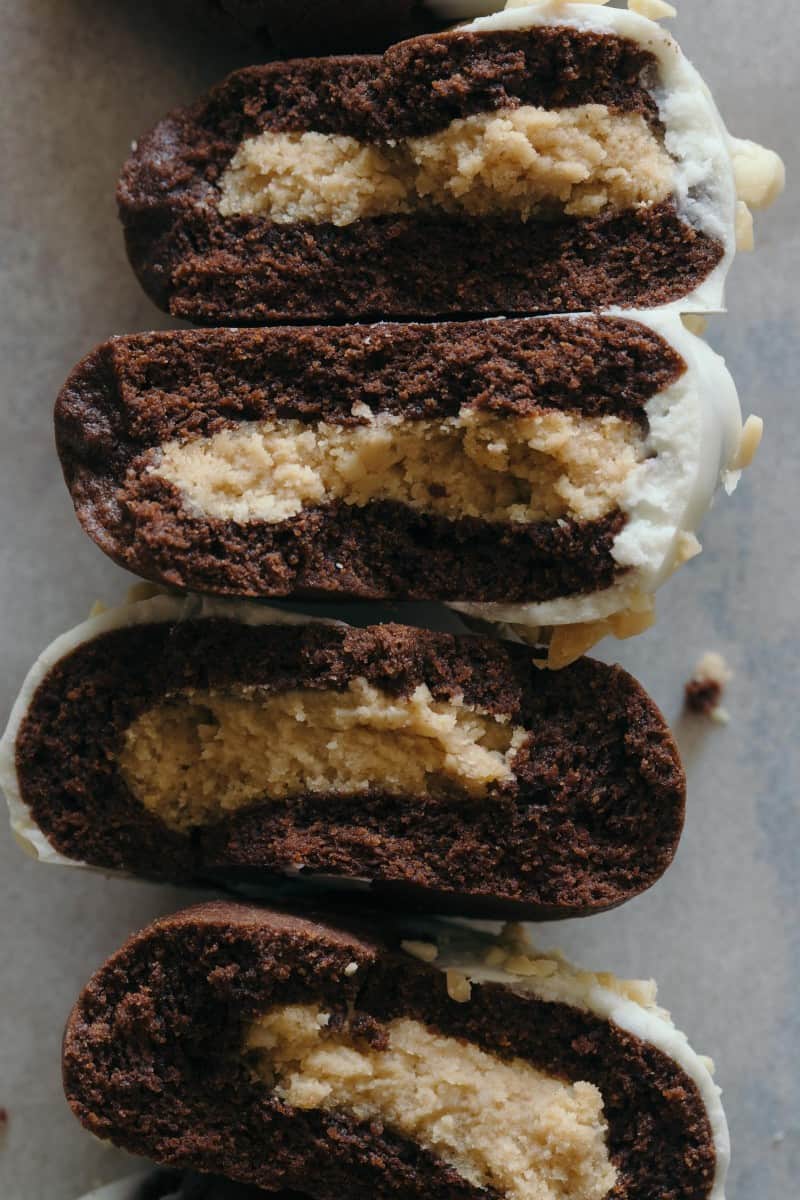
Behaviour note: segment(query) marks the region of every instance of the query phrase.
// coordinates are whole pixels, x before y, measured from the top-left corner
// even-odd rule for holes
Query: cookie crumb
[[[706,716],[720,724],[727,724],[731,716],[720,704],[725,687],[734,674],[721,654],[714,652],[706,652],[699,660],[690,678],[685,685],[685,705],[689,711]]]

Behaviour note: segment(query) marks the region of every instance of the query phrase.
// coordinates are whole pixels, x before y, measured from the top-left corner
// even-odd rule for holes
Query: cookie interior
[[[214,904],[168,918],[132,940],[90,983],[71,1016],[65,1040],[65,1088],[75,1113],[92,1132],[162,1163],[218,1173],[268,1189],[301,1188],[322,1199],[403,1195],[472,1200],[482,1196],[552,1200],[626,1200],[670,1190],[677,1200],[705,1200],[714,1180],[716,1159],[709,1119],[696,1085],[667,1054],[583,1006],[548,997],[548,981],[472,982],[463,993],[451,985],[451,974],[401,952],[389,925],[384,941],[290,916],[231,904]],[[557,973],[557,962],[539,964]]]

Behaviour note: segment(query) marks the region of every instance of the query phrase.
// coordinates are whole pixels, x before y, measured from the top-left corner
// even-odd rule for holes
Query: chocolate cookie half
[[[552,918],[583,915],[616,906],[652,885],[672,861],[684,821],[685,783],[678,752],[660,713],[636,682],[621,669],[585,659],[560,672],[539,672],[521,645],[389,625],[359,629],[305,619],[253,605],[213,604],[162,597],[104,613],[56,641],[30,671],[2,743],[2,779],[17,836],[43,860],[71,861],[163,879],[263,883],[281,879],[372,890],[372,897],[479,915],[513,914]]]
[[[191,108],[175,111],[139,141],[124,169],[118,195],[130,259],[144,287],[160,307],[205,325],[587,311],[611,306],[719,309],[735,241],[734,146],[702,81],[665,30],[634,13],[588,5],[546,3],[484,17],[454,32],[422,36],[392,47],[384,56],[298,60],[239,70]],[[776,157],[747,161],[749,177],[778,172]],[[764,201],[774,187],[747,187]]]
[[[214,0],[217,6],[284,54],[317,54],[348,53],[381,50],[392,42],[422,33],[438,30],[453,22],[491,12],[499,6],[497,0],[384,0],[379,5],[373,0]]]
[[[557,955],[540,955],[512,929],[500,941],[458,929],[354,929],[252,907],[217,902],[158,921],[132,939],[91,979],[70,1016],[64,1043],[64,1090],[76,1116],[97,1136],[163,1163],[215,1172],[266,1188],[291,1187],[321,1200],[402,1197],[525,1200],[721,1200],[728,1154],[726,1121],[708,1068],[655,1003],[655,986],[577,971]]]
[[[724,363],[672,315],[648,313],[634,319],[586,316],[455,323],[167,332],[114,338],[85,358],[68,379],[55,407],[56,438],[67,483],[82,527],[115,561],[147,579],[179,589],[246,598],[293,597],[444,601],[476,616],[520,625],[533,641],[548,641],[541,627],[557,627],[557,643],[549,638],[553,666],[577,656],[605,632],[633,633],[650,623],[653,591],[699,546],[694,535],[721,479],[732,487],[742,431],[738,398]]]

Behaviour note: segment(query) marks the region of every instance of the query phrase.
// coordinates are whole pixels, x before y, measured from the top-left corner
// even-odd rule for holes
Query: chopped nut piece
[[[505,968],[509,973],[525,977],[547,977],[556,973],[557,965],[555,961],[544,958],[534,958],[523,955],[510,956],[506,961]]]
[[[683,531],[677,536],[674,560],[674,569],[677,569],[698,555],[702,552],[702,546],[695,534]]]
[[[700,314],[692,313],[683,313],[681,317],[682,322],[686,329],[697,336],[702,336],[708,330],[708,318]]]
[[[409,955],[427,963],[431,963],[435,961],[438,956],[438,948],[436,944],[422,941],[412,940],[402,940],[401,945],[402,949]]]
[[[547,666],[551,669],[559,669],[573,662],[606,636],[612,635],[622,640],[635,636],[651,627],[655,620],[654,607],[638,612],[627,611],[613,614],[607,618],[594,621],[555,627],[549,644]]]
[[[762,440],[764,427],[763,419],[754,415],[749,415],[743,428],[736,460],[733,470],[741,470],[750,466],[753,460]]]
[[[634,979],[626,981],[626,992],[630,999],[644,1007],[652,1007],[656,1004],[657,996],[657,986],[654,980],[639,980]]]
[[[783,191],[785,184],[785,165],[778,154],[752,141],[745,139],[733,139],[732,154],[736,186],[739,198],[752,209],[764,208],[772,204]]]
[[[451,999],[458,1003],[468,1002],[471,997],[471,982],[461,973],[454,970],[448,970],[446,973],[446,985],[448,994]]]
[[[665,0],[628,0],[628,10],[655,21],[663,19],[671,19],[677,17],[677,10]]]
[[[357,973],[359,966],[357,962],[352,962],[347,965],[344,972],[345,976],[351,977]]]

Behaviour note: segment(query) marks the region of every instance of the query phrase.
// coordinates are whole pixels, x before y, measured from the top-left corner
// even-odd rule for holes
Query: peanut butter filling
[[[312,1004],[275,1008],[250,1026],[245,1043],[260,1076],[285,1102],[296,1108],[339,1111],[363,1122],[378,1121],[430,1151],[475,1187],[491,1188],[513,1200],[605,1200],[616,1182],[616,1172],[609,1159],[602,1096],[595,1086],[586,1082],[568,1083],[540,1072],[521,1059],[501,1060],[470,1043],[431,1032],[419,1021],[399,1017],[387,1024],[388,1048],[378,1050],[354,1036],[348,1028],[330,1028],[330,1015]]]
[[[277,223],[305,222],[345,226],[359,220],[432,208],[477,217],[503,213],[525,219],[561,214],[584,217],[660,202],[673,193],[673,160],[640,113],[615,113],[602,104],[588,104],[558,110],[527,106],[457,119],[433,135],[367,144],[349,136],[307,132],[263,132],[242,142],[221,178],[219,210],[222,215],[260,214]]]
[[[306,508],[338,502],[358,506],[386,499],[451,518],[475,517],[483,520],[526,523],[570,517],[585,520],[598,519],[617,507],[630,472],[644,456],[644,438],[638,426],[614,416],[590,417],[550,410],[527,417],[498,418],[467,407],[456,418],[412,421],[386,413],[375,415],[362,405],[364,424],[348,427],[327,423],[309,425],[293,419],[243,424],[208,437],[168,443],[154,455],[148,471],[178,487],[187,506],[211,518],[277,523],[295,516]]]
[[[419,686],[411,696],[398,698],[383,693],[361,678],[355,678],[345,692],[301,690],[270,694],[253,689],[235,692],[187,691],[170,697],[140,715],[127,730],[119,759],[122,774],[135,797],[170,828],[183,833],[256,803],[313,793],[359,794],[373,787],[385,793],[421,797],[456,789],[478,800],[491,786],[513,778],[512,759],[528,734],[508,720],[476,712],[462,703],[435,701],[426,685]]]

